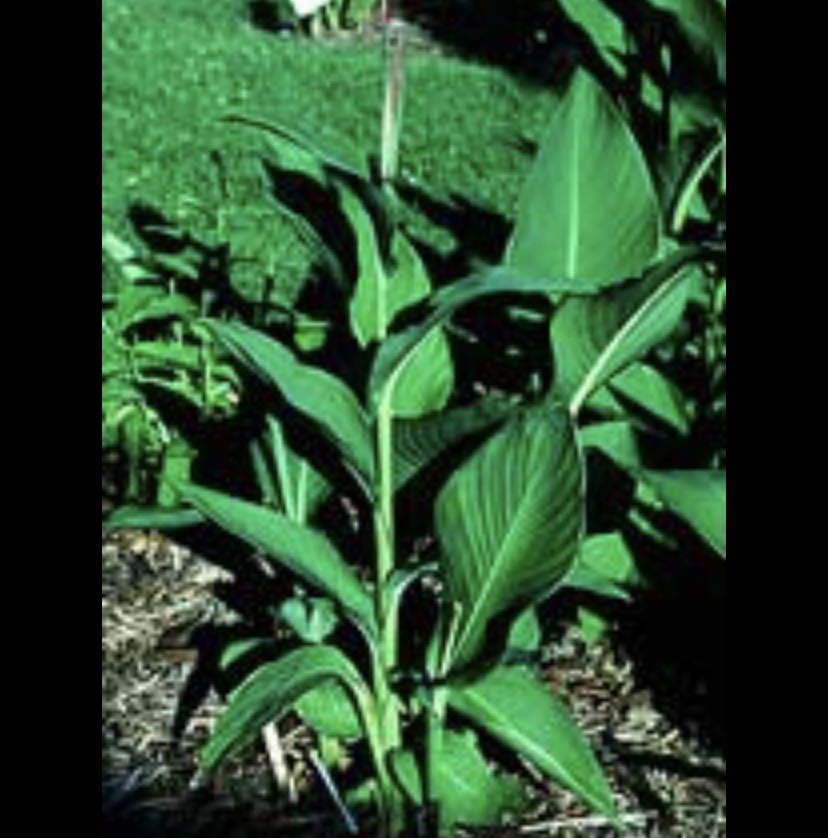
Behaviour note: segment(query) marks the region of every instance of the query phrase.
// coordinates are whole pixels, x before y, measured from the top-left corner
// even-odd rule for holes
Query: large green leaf
[[[698,249],[681,251],[666,259],[641,279],[632,280],[591,297],[571,297],[560,306],[552,319],[551,334],[556,363],[556,386],[559,394],[569,401],[573,413],[577,413],[589,397],[621,371],[639,359],[671,334],[681,320],[688,298],[693,273],[689,269],[700,256]]]
[[[595,810],[613,819],[615,813],[612,795],[602,771],[584,736],[563,704],[527,670],[517,667],[500,667],[473,684],[450,689],[449,704],[454,710],[485,730],[494,738],[520,755],[548,776],[577,795]]]
[[[660,207],[645,159],[634,137],[609,95],[592,77],[579,70],[566,93],[556,103],[547,130],[520,199],[516,224],[508,249],[507,263],[527,274],[581,279],[606,285],[640,274],[657,253],[660,237]]]
[[[281,564],[316,589],[328,595],[372,638],[375,634],[375,622],[371,598],[353,571],[345,562],[333,544],[322,534],[264,506],[191,484],[184,484],[178,487],[183,499],[223,529],[241,539],[260,551],[271,561]]]
[[[474,662],[485,650],[492,622],[515,613],[548,594],[568,572],[577,553],[584,526],[584,479],[582,462],[569,415],[563,408],[545,405],[519,413],[454,473],[437,498],[435,524],[441,548],[441,570],[445,585],[444,597],[455,618],[442,655],[443,672],[458,671]]]
[[[273,662],[261,666],[234,691],[225,712],[220,716],[201,755],[202,767],[208,772],[213,771],[224,759],[253,742],[267,724],[278,721],[306,694],[331,680],[345,687],[360,702],[367,689],[359,673],[348,659],[337,649],[325,646],[313,646],[298,649]]]
[[[337,446],[347,462],[370,483],[374,470],[374,456],[372,439],[366,417],[356,397],[344,382],[318,368],[303,363],[287,348],[263,333],[242,324],[211,321],[210,328],[234,354],[266,383],[274,387],[291,406],[312,421]]]
[[[439,754],[433,755],[434,772],[427,795],[423,791],[423,783],[415,755],[409,750],[396,752],[392,756],[392,771],[412,803],[423,807],[426,797],[430,796],[432,805],[436,804],[440,835],[454,835],[453,827],[460,824],[471,826],[498,825],[508,812],[519,811],[525,804],[527,798],[514,778],[494,774],[480,750],[472,731],[457,732],[445,729],[439,737]]]
[[[413,419],[402,419],[396,422],[394,428],[394,483],[398,490],[445,454],[469,439],[492,430],[505,421],[516,410],[514,405],[502,399],[486,398],[474,404],[433,413]]]
[[[722,556],[726,558],[726,471],[710,470],[693,470],[659,471],[647,470],[641,474],[659,496],[662,502],[686,522]]]
[[[433,333],[463,307],[492,296],[531,294],[549,296],[555,294],[592,294],[597,289],[590,284],[572,280],[528,275],[500,266],[474,274],[437,291],[428,298],[417,312],[408,312],[412,319],[402,328],[388,336],[379,349],[372,368],[369,385],[369,401],[375,408],[385,396],[388,386],[395,387],[408,366],[416,356],[421,346],[431,337]]]
[[[350,311],[352,330],[358,341],[364,346],[384,339],[395,316],[402,310],[428,297],[433,289],[426,269],[413,245],[400,233],[392,234],[389,254],[383,253],[379,235],[372,218],[361,202],[350,190],[343,186],[340,191],[342,204],[356,236],[359,274],[351,301]],[[395,416],[414,417],[443,408],[453,389],[453,365],[447,339],[441,329],[436,329],[420,346],[395,387],[392,409]]]

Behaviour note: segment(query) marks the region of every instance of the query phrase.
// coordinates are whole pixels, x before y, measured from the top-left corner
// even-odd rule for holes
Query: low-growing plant
[[[112,461],[117,495],[126,503],[167,506],[173,504],[165,479],[187,474],[194,453],[186,437],[184,420],[173,418],[190,412],[200,421],[226,416],[235,410],[236,372],[219,358],[214,339],[201,325],[201,318],[215,308],[217,288],[207,280],[203,253],[155,254],[142,259],[128,242],[109,232],[102,239],[104,279],[102,286],[102,459]]]

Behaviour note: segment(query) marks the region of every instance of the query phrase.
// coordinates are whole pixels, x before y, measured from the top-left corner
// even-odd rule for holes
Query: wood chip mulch
[[[343,825],[308,761],[309,741],[299,726],[281,730],[285,775],[278,782],[265,754],[248,755],[223,774],[221,789],[197,787],[196,754],[219,710],[219,700],[213,695],[197,705],[181,737],[172,735],[180,700],[192,686],[194,663],[184,644],[170,643],[170,638],[204,624],[228,618],[217,605],[211,591],[223,573],[159,535],[129,533],[102,536],[102,837],[107,838],[152,838],[293,836],[333,838]],[[726,834],[726,760],[723,747],[705,742],[704,737],[668,719],[657,707],[648,688],[638,682],[635,664],[607,642],[588,647],[569,631],[550,653],[547,668],[552,686],[567,702],[595,747],[616,793],[620,815],[630,838],[724,838]],[[605,821],[590,814],[564,792],[539,782],[535,811],[508,829],[461,831],[463,838],[600,838],[617,834]]]

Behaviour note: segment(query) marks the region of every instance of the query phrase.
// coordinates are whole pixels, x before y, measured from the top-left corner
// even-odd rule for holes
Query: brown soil
[[[278,784],[264,755],[245,756],[223,773],[220,788],[199,787],[194,757],[218,710],[218,700],[212,695],[198,705],[181,737],[172,734],[181,698],[194,693],[194,661],[188,641],[194,627],[228,619],[211,597],[212,586],[221,580],[221,572],[193,557],[188,551],[156,535],[125,534],[102,537],[102,836],[236,837],[337,835],[343,825],[311,764],[309,742],[300,726],[287,725],[280,731],[285,769]],[[629,827],[629,838],[723,838],[726,834],[726,760],[722,752],[657,710],[651,691],[639,683],[635,664],[607,643],[586,648],[570,631],[549,651],[549,681],[570,706],[595,746],[616,792],[622,821]],[[537,804],[531,816],[507,829],[463,832],[463,836],[602,838],[616,833],[565,794],[539,781],[535,789]]]

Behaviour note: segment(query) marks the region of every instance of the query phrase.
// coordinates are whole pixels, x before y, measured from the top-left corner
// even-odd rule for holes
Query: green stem
[[[439,809],[440,801],[437,782],[437,778],[443,752],[443,742],[448,695],[448,691],[443,687],[436,687],[431,696],[431,702],[427,710],[425,763],[423,770],[424,801],[431,828],[435,833],[438,831],[441,818]]]
[[[399,704],[393,688],[393,679],[398,663],[398,610],[392,584],[395,567],[395,536],[393,470],[393,415],[391,403],[392,388],[389,387],[379,406],[376,427],[376,441],[378,470],[374,516],[374,528],[376,563],[375,609],[379,631],[379,641],[374,663],[374,692],[378,721],[378,741],[375,755],[380,783],[386,831],[389,836],[399,835],[402,829],[403,810],[399,792],[387,774],[386,761],[390,754],[401,746],[402,738]]]

